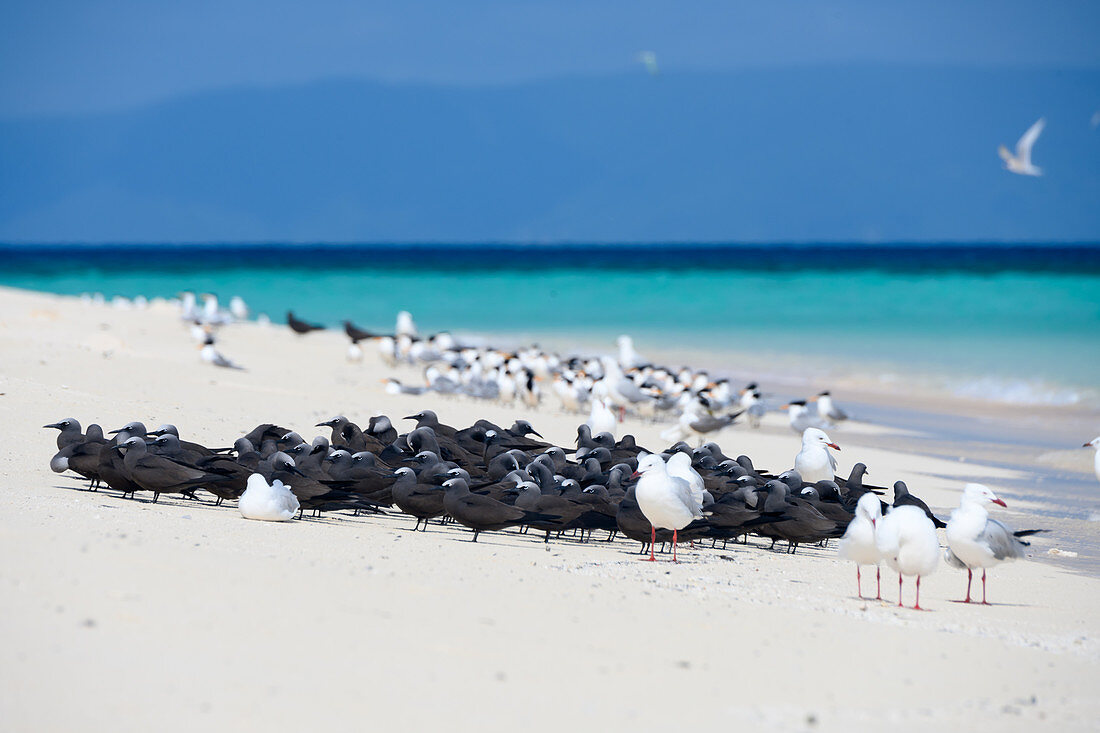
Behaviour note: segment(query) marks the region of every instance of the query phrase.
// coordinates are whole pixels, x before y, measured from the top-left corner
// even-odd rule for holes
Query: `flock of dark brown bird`
[[[441,423],[434,412],[426,410],[408,417],[417,427],[401,435],[387,416],[372,417],[364,428],[341,416],[319,424],[332,432],[308,442],[296,432],[273,424],[260,424],[226,448],[212,448],[182,439],[172,424],[152,430],[135,421],[107,434],[95,423],[84,430],[73,417],[44,427],[59,430],[51,468],[58,473],[70,471],[88,480],[92,491],[105,486],[127,496],[175,494],[198,500],[200,490],[215,496],[217,504],[239,499],[253,473],[286,484],[298,499],[302,513],[404,513],[418,520],[414,529],[428,529],[430,520],[453,521],[478,533],[518,527],[520,532],[539,531],[546,542],[556,537],[588,541],[598,529],[611,541],[620,533],[648,548],[652,528],[634,497],[639,456],[647,452],[629,435],[617,441],[609,434],[592,435],[586,424],[578,427],[575,447],[564,448],[545,442],[526,419],[505,428],[482,419],[463,429]],[[680,542],[711,540],[711,546],[756,535],[793,552],[799,545],[816,544],[843,535],[861,495],[885,490],[862,484],[866,466],[857,463],[849,477],[808,484],[793,470],[774,475],[755,467],[747,456],[727,457],[714,442],[693,450],[682,441],[664,450],[664,457],[685,452],[704,485],[703,517],[678,532]],[[668,543],[672,532],[657,531],[656,541]],[[894,493],[915,501],[901,484]]]

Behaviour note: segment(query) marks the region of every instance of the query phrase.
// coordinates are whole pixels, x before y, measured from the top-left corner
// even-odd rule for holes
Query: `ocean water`
[[[496,245],[296,245],[0,246],[0,284],[65,294],[172,296],[186,289],[242,296],[254,311],[281,322],[288,307],[304,318],[336,325],[345,318],[370,329],[391,329],[396,310],[411,310],[423,331],[445,330],[551,343],[556,347],[609,345],[618,333],[631,333],[639,350],[728,352],[761,369],[806,374],[820,368],[886,380],[918,374],[962,395],[1011,403],[1064,405],[1095,402],[1100,394],[1100,245],[1047,246],[979,245],[774,245],[762,246],[684,245]]]

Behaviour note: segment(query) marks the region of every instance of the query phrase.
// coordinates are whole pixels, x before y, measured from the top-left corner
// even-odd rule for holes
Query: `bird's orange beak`
[[[835,450],[839,451],[841,450],[840,446],[834,443],[827,443],[826,445],[831,448]]]
[[[997,504],[1003,507],[1007,507],[1007,504],[1002,500],[998,498],[992,500],[992,504],[993,503]]]

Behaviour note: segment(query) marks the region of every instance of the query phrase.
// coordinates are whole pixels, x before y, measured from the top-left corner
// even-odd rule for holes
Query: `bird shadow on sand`
[[[177,507],[185,509],[196,509],[218,511],[228,510],[235,511],[237,506],[230,504],[217,505],[214,500],[170,498],[164,495],[154,503],[152,495],[139,495],[125,498],[112,490],[101,489],[95,491],[82,487],[73,486],[53,485],[58,489],[92,495],[105,499],[112,499],[116,503],[99,505],[103,507],[116,508],[135,502],[139,506],[152,506]]]
[[[462,544],[474,544],[492,547],[511,548],[517,547],[515,544],[505,541],[495,541],[486,537],[487,532],[481,533],[475,543],[472,539],[472,532],[460,534],[449,534],[444,538],[451,542]]]
[[[972,601],[968,603],[964,600],[956,599],[949,599],[949,602],[955,604],[963,606],[968,606],[983,607],[981,606],[992,607],[1021,608],[1027,608],[1034,607],[1030,604],[1014,603],[1005,603],[1001,602],[995,603],[990,602],[984,604],[980,602]]]

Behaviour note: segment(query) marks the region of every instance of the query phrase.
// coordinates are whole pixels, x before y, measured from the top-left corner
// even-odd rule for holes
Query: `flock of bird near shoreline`
[[[566,356],[534,346],[507,348],[461,343],[447,330],[422,337],[410,312],[400,311],[390,333],[366,330],[345,319],[342,328],[349,340],[346,356],[352,363],[364,359],[363,343],[373,342],[382,361],[391,368],[403,366],[422,367],[422,383],[409,385],[394,377],[384,379],[386,393],[416,396],[429,394],[495,402],[504,406],[520,404],[531,410],[543,405],[548,393],[554,395],[561,411],[590,414],[587,421],[594,433],[612,432],[628,412],[644,420],[676,420],[660,437],[669,442],[696,439],[701,443],[734,423],[741,416],[749,427],[757,428],[770,407],[755,382],[736,392],[727,378],[713,378],[705,369],[660,366],[639,355],[629,335],[617,338],[618,356]],[[201,360],[220,368],[245,369],[216,349],[218,328],[249,317],[249,308],[238,295],[231,299],[229,309],[222,309],[216,296],[207,292],[200,297],[185,291],[178,302],[181,318],[191,325],[193,338],[199,343]],[[793,400],[778,409],[786,410],[790,428],[799,434],[808,427],[827,429],[848,417],[832,400],[829,390],[806,400]],[[286,313],[287,328],[301,337],[328,327],[302,319],[292,311]],[[265,314],[259,314],[258,323],[271,325]]]
[[[565,448],[545,442],[526,419],[505,428],[483,419],[461,429],[441,423],[434,412],[426,409],[408,417],[417,426],[402,435],[385,415],[372,417],[363,429],[341,415],[317,425],[331,431],[308,442],[297,432],[272,424],[260,424],[224,449],[183,440],[173,424],[150,430],[136,421],[105,434],[98,424],[84,428],[72,417],[44,427],[59,430],[52,470],[71,471],[87,480],[92,491],[104,485],[126,496],[176,494],[196,500],[200,489],[216,497],[216,504],[235,500],[244,518],[279,522],[304,517],[305,511],[410,515],[425,532],[431,520],[457,523],[479,533],[514,529],[540,532],[543,543],[557,537],[586,542],[599,530],[612,542],[619,534],[640,543],[652,562],[657,544],[669,544],[675,563],[677,543],[710,541],[711,547],[756,537],[784,544],[787,552],[839,538],[838,555],[857,564],[857,591],[862,599],[861,567],[886,565],[898,573],[900,607],[903,576],[916,576],[915,608],[919,608],[920,579],[936,569],[943,554],[935,528],[946,527],[948,563],[968,570],[967,603],[973,570],[981,568],[985,603],[985,568],[1024,555],[1024,537],[1043,530],[1012,531],[987,515],[987,503],[1005,504],[983,485],[967,484],[959,507],[945,525],[900,480],[894,484],[892,505],[882,502],[886,488],[863,484],[866,466],[857,462],[848,478],[833,476],[835,445],[821,429],[805,429],[794,469],[775,474],[757,468],[747,456],[727,457],[714,442],[693,449],[682,441],[657,454],[644,449],[628,434],[618,441],[608,433],[593,434],[587,423],[578,426],[576,447]]]
[[[431,520],[457,523],[479,533],[513,529],[541,532],[544,543],[554,538],[588,542],[596,530],[637,541],[653,562],[657,545],[668,545],[675,563],[678,543],[710,541],[711,548],[756,536],[794,553],[800,545],[821,545],[838,538],[838,555],[857,564],[857,596],[863,599],[861,567],[876,567],[876,600],[881,600],[881,564],[898,572],[900,607],[904,576],[916,576],[915,608],[919,608],[920,579],[935,571],[941,559],[969,573],[965,602],[970,603],[973,571],[981,568],[984,604],[987,567],[1025,556],[1026,537],[1046,530],[1013,531],[988,515],[988,504],[1006,505],[987,486],[967,484],[949,521],[944,523],[901,481],[894,482],[892,503],[881,500],[887,488],[864,484],[865,464],[856,463],[847,479],[836,475],[835,445],[823,430],[848,418],[827,392],[786,404],[789,426],[803,438],[792,470],[774,473],[756,468],[748,456],[727,457],[711,438],[742,416],[754,428],[768,409],[755,382],[736,393],[725,379],[712,380],[705,370],[661,368],[638,356],[629,337],[620,337],[618,357],[565,357],[533,347],[511,350],[459,344],[446,332],[421,339],[410,314],[401,312],[392,334],[373,333],[345,321],[349,361],[362,359],[361,341],[377,341],[380,357],[390,366],[424,364],[424,386],[407,386],[392,378],[383,381],[393,394],[461,396],[537,408],[542,398],[539,382],[548,381],[564,412],[591,412],[578,428],[575,448],[551,445],[524,419],[505,428],[482,419],[462,429],[443,424],[431,409],[408,416],[417,427],[400,434],[388,416],[372,416],[364,429],[341,415],[318,425],[332,432],[307,442],[297,431],[262,423],[223,449],[182,440],[173,424],[150,430],[136,420],[106,435],[98,424],[84,430],[74,417],[46,426],[59,430],[52,470],[79,474],[93,491],[104,485],[132,498],[138,491],[195,498],[202,489],[221,503],[234,500],[244,518],[279,522],[329,512],[411,515],[425,532]],[[202,359],[217,366],[240,369],[214,349],[216,328],[248,317],[248,307],[237,297],[223,311],[213,295],[204,296],[202,308],[193,294],[185,293],[178,306],[200,345]],[[671,412],[677,422],[660,436],[672,444],[659,454],[640,447],[632,435],[615,436],[626,412],[651,420]],[[324,328],[287,313],[288,327],[300,336]],[[1084,445],[1097,448],[1096,472],[1100,479],[1100,437]],[[945,529],[947,551],[940,546],[936,529]]]

